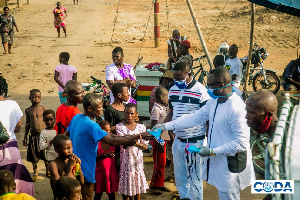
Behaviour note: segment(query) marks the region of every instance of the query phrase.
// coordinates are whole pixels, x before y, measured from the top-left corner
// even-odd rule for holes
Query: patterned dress
[[[14,34],[14,29],[13,27],[16,22],[14,16],[10,14],[7,17],[3,14],[1,14],[0,17],[0,22],[1,26],[0,27],[0,31],[2,43],[7,43],[11,45],[13,44]]]
[[[65,21],[65,16],[66,8],[62,7],[59,10],[56,6],[53,11],[53,13],[56,13],[60,15],[54,15],[54,24],[55,28],[65,27],[66,19]]]
[[[121,160],[121,164],[119,176],[119,186],[118,191],[122,194],[128,196],[132,196],[143,193],[146,193],[146,189],[149,189],[144,172],[143,159],[143,153],[140,149],[135,146],[131,146],[126,148],[126,149],[121,145],[120,156]],[[137,125],[134,131],[130,130],[122,123],[116,125],[116,130],[117,134],[121,136],[130,135],[137,135],[141,133],[146,131],[146,127],[142,124],[137,124]],[[140,143],[148,144],[150,142],[142,140],[142,141],[138,140],[139,144]]]

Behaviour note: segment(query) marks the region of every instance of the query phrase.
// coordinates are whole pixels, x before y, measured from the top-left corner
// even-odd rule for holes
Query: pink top
[[[57,71],[59,74],[59,80],[63,83],[61,84],[65,85],[67,81],[72,80],[72,77],[74,73],[77,73],[77,71],[75,67],[74,66],[61,64],[61,65],[56,66],[55,71]],[[61,92],[65,91],[64,90],[59,84],[58,89],[58,91]]]

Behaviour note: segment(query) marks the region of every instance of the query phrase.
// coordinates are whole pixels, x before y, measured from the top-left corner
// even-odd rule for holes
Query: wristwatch
[[[216,156],[215,151],[214,153],[213,149],[211,149],[211,153],[210,156]]]

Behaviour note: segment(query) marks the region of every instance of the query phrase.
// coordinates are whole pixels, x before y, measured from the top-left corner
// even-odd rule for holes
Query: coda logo
[[[257,181],[252,181],[251,193],[266,193],[264,194],[271,193],[294,193],[294,180],[255,180]]]

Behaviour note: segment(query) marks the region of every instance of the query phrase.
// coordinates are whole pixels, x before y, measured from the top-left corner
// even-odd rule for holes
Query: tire
[[[266,70],[265,72],[266,76],[267,79],[270,84],[269,85],[265,85],[263,81],[265,81],[262,79],[264,79],[262,74],[257,74],[254,76],[252,86],[253,84],[253,89],[255,92],[262,89],[266,89],[271,91],[275,94],[279,91],[280,87],[280,80],[276,73],[270,70]]]
[[[203,72],[202,72],[199,77],[198,79],[198,83],[199,82],[204,86],[206,87],[207,83],[207,74]]]
[[[250,145],[252,156],[252,160],[255,172],[264,177],[265,173],[265,154],[266,142],[268,138],[268,136],[267,135],[255,134],[256,135],[252,135],[250,139]]]

